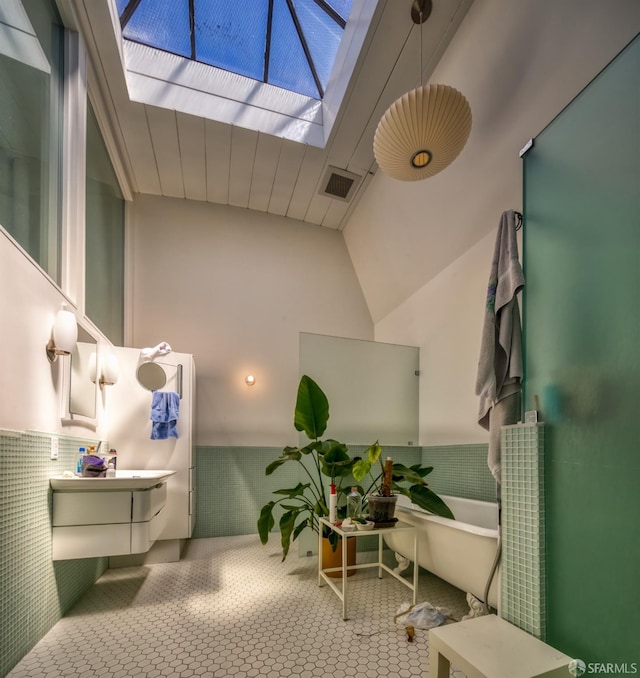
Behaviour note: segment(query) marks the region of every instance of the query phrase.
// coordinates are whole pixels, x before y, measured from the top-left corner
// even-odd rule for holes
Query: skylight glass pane
[[[258,80],[264,80],[264,58],[266,39],[266,29],[268,13],[268,0],[245,0],[241,3],[237,0],[194,0],[196,48],[196,60]]]
[[[141,0],[137,5],[129,0],[116,0],[119,15],[128,17],[122,36],[127,39],[188,58],[259,81],[267,80],[270,84],[317,99],[324,95],[343,33],[340,17],[347,21],[353,0],[272,0],[179,0]],[[269,67],[265,74],[270,7],[273,11],[268,55]],[[129,18],[126,10],[129,6],[136,7]],[[305,40],[303,44],[297,30],[296,21]],[[291,16],[290,5],[294,8],[296,22]],[[191,36],[191,18],[194,24]],[[189,15],[193,6],[193,18]]]
[[[346,22],[348,19],[352,3],[352,0],[326,0],[327,4],[333,8]]]
[[[188,0],[141,0],[140,4],[125,27],[123,34],[125,38],[186,57],[191,57],[190,23],[189,18],[189,5]]]
[[[294,5],[318,75],[325,91],[343,32],[342,28],[313,0],[294,0]]]
[[[271,48],[269,70],[269,83],[319,100],[320,96],[294,25],[286,0],[274,0]]]

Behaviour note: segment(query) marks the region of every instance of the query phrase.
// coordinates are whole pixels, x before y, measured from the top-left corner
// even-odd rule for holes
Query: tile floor
[[[410,602],[410,591],[387,574],[379,581],[376,569],[362,570],[348,580],[350,597],[347,622],[341,619],[341,603],[329,586],[317,586],[317,558],[299,558],[293,553],[282,564],[277,537],[264,547],[255,535],[191,540],[180,562],[108,570],[66,617],[61,620],[9,674],[10,678],[58,678],[77,677],[150,678],[199,676],[217,678],[352,677],[363,678],[428,676],[428,631],[416,630],[415,642],[408,643],[404,629],[392,620],[401,604]],[[425,572],[420,577],[418,600],[447,608],[455,619],[467,612],[463,593]],[[463,674],[452,669],[454,678],[464,678]]]

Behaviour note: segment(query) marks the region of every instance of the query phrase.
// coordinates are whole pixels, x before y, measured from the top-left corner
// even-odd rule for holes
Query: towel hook
[[[523,224],[523,214],[517,211],[513,211],[516,218],[515,230],[517,231],[521,229]]]

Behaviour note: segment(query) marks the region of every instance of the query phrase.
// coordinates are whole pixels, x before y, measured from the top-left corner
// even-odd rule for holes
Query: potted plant
[[[281,495],[279,499],[270,501],[262,509],[257,524],[259,536],[263,544],[268,543],[269,533],[276,523],[272,512],[279,504],[284,511],[279,521],[283,559],[287,556],[291,544],[307,527],[319,533],[319,517],[329,516],[328,485],[335,484],[338,496],[344,495],[343,481],[349,477],[356,459],[351,459],[346,445],[333,439],[320,440],[326,429],[329,413],[329,403],[324,393],[310,377],[304,374],[299,383],[294,416],[295,429],[305,433],[310,442],[302,447],[285,447],[279,457],[267,466],[265,475],[270,475],[286,462],[297,462],[302,469],[306,482],[299,482],[295,487],[276,490],[274,494]],[[334,531],[329,531],[331,550],[336,553],[339,536]],[[355,563],[355,540],[353,544],[353,558]]]
[[[368,489],[364,491],[370,518],[379,527],[393,524],[395,507],[399,493],[409,497],[412,503],[433,514],[453,519],[453,514],[447,505],[436,493],[429,489],[424,479],[432,471],[434,467],[424,467],[418,464],[408,467],[389,458],[383,464],[381,460],[382,447],[376,442],[365,451],[364,457],[355,461],[352,470],[353,476],[358,483],[369,477]],[[376,473],[371,472],[375,467]]]
[[[262,508],[257,524],[259,536],[263,545],[268,542],[270,532],[275,525],[273,512],[277,505],[284,509],[279,522],[283,559],[287,556],[291,544],[307,527],[319,533],[318,517],[329,516],[327,493],[329,483],[336,484],[339,497],[345,495],[347,489],[353,486],[352,477],[359,483],[368,475],[370,479],[369,488],[366,493],[371,497],[384,491],[384,468],[380,462],[380,474],[371,472],[380,459],[382,448],[377,442],[367,448],[363,457],[351,457],[345,444],[332,439],[320,440],[326,429],[329,416],[329,405],[326,396],[314,380],[304,374],[299,383],[293,424],[298,431],[304,431],[310,442],[303,447],[285,447],[278,458],[267,466],[265,475],[270,475],[285,463],[294,462],[299,464],[308,482],[300,482],[294,487],[274,491],[280,498],[269,502]],[[433,492],[427,488],[423,478],[432,471],[432,467],[423,468],[419,465],[408,467],[398,463],[391,463],[391,477],[387,474],[387,483],[391,496],[401,493],[410,497],[412,501],[429,512],[448,517],[453,517],[445,503]],[[339,537],[335,532],[329,531],[329,538],[332,552],[336,551]],[[355,540],[349,540],[349,544],[353,543],[355,548]]]

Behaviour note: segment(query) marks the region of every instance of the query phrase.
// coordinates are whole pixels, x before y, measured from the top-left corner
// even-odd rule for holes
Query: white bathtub
[[[395,514],[399,520],[415,525],[418,529],[418,561],[419,565],[458,588],[484,601],[486,586],[498,548],[498,504],[441,495],[455,516],[456,521],[429,514],[410,502],[406,496],[399,496]],[[411,558],[413,554],[413,539],[407,532],[385,534],[384,539],[391,549],[405,558]],[[500,569],[499,564],[489,591],[488,602],[491,607],[499,609]]]

